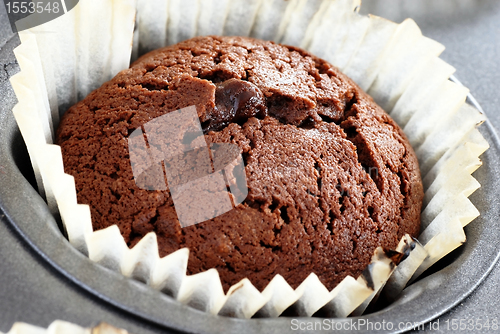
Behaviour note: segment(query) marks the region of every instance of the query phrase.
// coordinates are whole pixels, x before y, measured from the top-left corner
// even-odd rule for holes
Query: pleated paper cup
[[[67,322],[63,321],[55,321],[46,329],[32,325],[24,323],[15,323],[10,330],[6,334],[77,334],[129,334],[126,330],[116,328],[110,325],[103,323],[93,328],[84,328],[72,323]]]
[[[276,317],[282,315],[343,317],[362,314],[380,298],[390,301],[429,267],[467,240],[463,228],[480,214],[467,197],[481,186],[471,175],[481,164],[479,157],[489,146],[476,127],[485,120],[485,116],[464,102],[469,90],[448,79],[455,70],[438,57],[445,47],[423,35],[411,18],[397,24],[376,16],[361,16],[357,12],[361,2],[353,0],[81,0],[75,8],[63,16],[45,24],[20,33],[21,43],[15,52],[22,71],[10,79],[19,101],[13,111],[29,152],[41,194],[45,196],[51,212],[60,213],[69,242],[95,262],[145,283],[185,304],[210,313],[241,318],[260,317]],[[418,157],[425,191],[422,215],[422,231],[417,240],[405,235],[395,250],[376,249],[369,265],[358,279],[348,276],[330,292],[312,272],[295,290],[278,274],[261,293],[245,278],[224,294],[217,270],[213,269],[191,276],[186,275],[189,249],[181,249],[163,258],[159,258],[156,234],[150,233],[129,250],[116,225],[93,232],[89,207],[78,203],[73,177],[64,173],[60,147],[52,144],[60,116],[72,105],[129,65],[130,59],[151,50],[196,36],[212,34],[250,36],[301,47],[337,66],[371,96],[404,130]]]

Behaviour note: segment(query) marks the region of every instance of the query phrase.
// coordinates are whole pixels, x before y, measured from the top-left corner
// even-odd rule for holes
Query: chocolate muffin
[[[218,270],[225,290],[246,276],[261,292],[276,274],[281,274],[294,289],[313,271],[328,289],[333,289],[346,275],[359,276],[369,263],[376,247],[394,249],[404,234],[418,236],[423,192],[417,159],[403,132],[387,114],[351,80],[330,64],[298,48],[242,37],[196,37],[145,55],[66,112],[58,128],[57,142],[62,148],[65,172],[75,177],[78,201],[90,205],[94,230],[117,224],[128,246],[133,246],[148,232],[154,231],[158,238],[160,257],[186,246],[190,251],[188,275],[214,268]],[[248,194],[243,202],[224,214],[192,226],[181,227],[169,190],[148,190],[138,187],[132,171],[128,143],[129,134],[155,118],[188,106],[195,106],[207,143],[230,143],[238,146],[244,160]]]

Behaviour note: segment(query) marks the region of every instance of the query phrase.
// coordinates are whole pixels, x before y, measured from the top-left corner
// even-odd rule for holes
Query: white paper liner
[[[329,296],[331,299],[322,309],[321,315],[330,318],[345,318],[358,307],[375,292],[371,287],[367,286],[365,281],[360,279],[356,280],[352,276],[347,276],[343,281],[330,292]]]
[[[325,317],[344,318],[350,315],[357,316],[362,315],[371,302],[377,299],[380,290],[386,283],[394,269],[403,255],[393,251],[387,252],[380,247],[378,247],[375,252],[369,265],[356,280],[352,277],[348,276],[337,286],[330,292],[330,296],[331,300],[320,309],[317,315]],[[397,263],[393,263],[395,259]]]
[[[43,133],[45,137],[45,141],[50,143],[54,140],[53,127],[53,122],[47,92],[40,58],[37,57],[38,51],[38,47],[35,36],[31,32],[27,32],[20,35],[21,43],[20,47],[14,50],[19,65],[26,69],[23,74],[18,76],[14,79],[14,83],[19,85],[16,89],[27,89],[32,95],[35,105],[40,106],[38,109],[38,116],[37,121],[42,125]]]
[[[78,334],[129,334],[126,330],[116,328],[108,324],[103,323],[93,328],[84,328],[77,325],[67,322],[58,320],[51,323],[47,329],[23,323],[15,323],[7,334]]]
[[[264,306],[260,308],[256,314],[256,316],[261,318],[266,317],[277,317],[283,313],[287,308],[298,300],[299,296],[292,287],[290,287],[286,281],[282,276],[278,274],[271,281],[262,292],[262,294],[267,301]]]
[[[172,45],[196,35],[199,10],[198,0],[169,0],[168,3],[167,36],[167,45]],[[154,16],[147,19],[152,20]]]
[[[344,68],[340,68],[343,72],[356,82],[364,91],[368,90],[375,79],[377,75],[383,59],[397,30],[400,30],[402,25],[406,24],[406,21],[399,25],[386,19],[375,16],[369,16],[370,20],[370,24],[366,33],[358,49],[351,58],[348,63]]]
[[[166,257],[160,259],[154,269],[150,283],[152,287],[174,298],[178,298],[178,293],[186,275],[187,266],[189,254],[189,250],[185,248],[173,253]]]
[[[434,165],[448,150],[452,148],[462,139],[464,134],[466,134],[485,121],[485,116],[468,104],[463,104],[457,113],[453,114],[450,118],[443,121],[440,127],[436,127],[426,138],[422,145],[415,151],[419,159],[421,174],[425,175]]]
[[[384,110],[391,111],[408,86],[411,81],[427,64],[432,58],[437,56],[444,50],[444,46],[426,37],[422,36],[421,31],[413,20],[405,20],[398,28],[382,60],[375,80],[370,86],[367,91]]]
[[[299,297],[298,299],[290,308],[289,314],[294,316],[307,317],[311,316],[323,306],[331,300],[329,291],[320,281],[316,274],[312,273],[296,288],[295,292]],[[342,282],[338,285],[342,287],[348,284]],[[347,281],[353,279],[352,277],[347,279]]]
[[[406,286],[408,282],[415,272],[421,265],[428,255],[428,253],[418,241],[413,239],[407,234],[401,241],[396,249],[396,251],[404,254],[404,258],[395,269],[386,283],[381,292],[381,299],[387,303],[392,302],[401,292]]]
[[[261,4],[264,0],[231,0],[229,4],[229,10],[227,14],[223,31],[223,35],[249,36],[257,13]],[[200,33],[197,35],[201,35]],[[193,35],[189,37],[193,37]]]
[[[22,135],[27,146],[39,191],[42,196],[46,198],[45,189],[47,182],[43,182],[42,178],[42,174],[40,170],[40,164],[38,160],[38,154],[42,151],[45,144],[45,140],[42,129],[38,127],[36,113],[36,106],[28,99],[21,101],[13,108],[13,113]],[[55,201],[53,199],[47,198],[47,202],[50,210],[53,214],[57,208]],[[15,87],[15,83],[13,81],[11,86]],[[10,79],[15,79],[15,75]],[[18,89],[18,94],[22,94]],[[24,96],[30,96],[28,94]]]
[[[309,24],[315,15],[325,9],[325,5],[330,4],[339,3],[326,0],[291,0],[289,4],[290,10],[286,11],[281,23],[276,40],[281,43],[289,45],[300,45],[306,34]]]
[[[437,58],[444,46],[421,35],[420,30],[411,19],[398,24],[373,16],[361,17],[354,10],[360,3],[354,0],[333,0],[313,1],[306,5],[304,0],[251,1],[243,12],[236,2],[207,2],[202,5],[196,0],[138,1],[137,25],[134,38],[135,2],[112,0],[81,0],[73,11],[48,23],[20,33],[22,44],[16,51],[22,72],[11,79],[19,102],[13,111],[26,142],[40,188],[45,191],[48,203],[54,210],[56,202],[70,242],[94,261],[148,284],[195,308],[211,313],[247,318],[253,315],[275,317],[285,311],[308,317],[318,312],[338,317],[361,313],[381,291],[400,291],[412,275],[414,280],[426,269],[465,241],[463,227],[479,214],[467,198],[479,185],[470,175],[480,164],[479,156],[488,146],[475,127],[484,120],[484,115],[464,104],[465,89],[447,80],[453,69]],[[222,30],[224,34],[260,36],[305,46],[344,70],[404,127],[411,141],[415,143],[426,191],[423,214],[424,226],[419,239],[423,246],[404,238],[399,248],[415,245],[397,269],[389,258],[376,256],[361,278],[346,277],[332,292],[327,290],[314,273],[310,274],[295,291],[278,275],[261,293],[246,279],[230,288],[228,294],[224,294],[217,271],[213,269],[193,276],[186,276],[188,249],[182,249],[162,259],[158,255],[155,234],[149,234],[131,250],[127,247],[116,226],[92,233],[89,206],[77,204],[73,177],[64,174],[60,149],[50,144],[54,134],[51,126],[57,126],[59,113],[128,65],[134,39],[139,44],[135,50],[145,51],[195,36]],[[220,22],[210,25],[203,10],[220,10]],[[282,15],[268,15],[271,8],[285,9]],[[439,98],[437,107],[431,109],[433,98]],[[422,80],[423,72],[430,76]]]
[[[453,67],[439,58],[436,57],[431,59],[427,66],[424,68],[410,84],[397,102],[390,115],[400,126],[404,127],[412,116],[421,112],[421,110],[429,105],[433,106],[433,99],[431,99],[436,97],[435,92],[441,91],[442,85],[448,83],[448,78],[456,71]]]
[[[11,329],[7,334],[46,334],[46,330],[42,328],[23,323],[15,323]]]
[[[262,2],[257,13],[251,33],[251,36],[256,38],[275,41],[277,40],[281,22],[284,16],[293,8],[292,1],[274,0],[267,0]]]
[[[417,112],[413,114],[403,129],[409,140],[412,147],[418,148],[434,128],[434,124],[441,123],[457,112],[463,104],[469,92],[467,88],[457,85],[450,81],[444,81],[443,86],[436,90],[440,95],[429,94],[426,100],[421,101],[421,105]],[[421,119],[426,119],[426,122],[422,122]]]
[[[363,274],[357,280],[365,280],[367,286],[373,289],[373,291],[368,297],[364,299],[360,305],[356,307],[354,311],[347,313],[345,316],[349,315],[349,313],[353,316],[358,316],[362,315],[371,303],[375,303],[379,296],[381,290],[384,286],[398,264],[404,250],[399,251],[401,256],[397,256],[398,260],[395,264],[392,259],[379,247],[376,251],[373,257],[372,262],[365,270]],[[401,240],[405,240],[406,236]],[[347,302],[342,303],[346,304]]]
[[[354,9],[360,5],[360,1],[352,0],[341,0],[337,1],[324,1],[317,12],[314,15],[303,35],[304,37],[302,41],[298,41],[295,45],[300,46],[305,48],[317,56],[329,60],[334,54],[327,52],[335,47],[339,47],[348,29],[345,23],[350,20],[354,16]],[[289,24],[293,30],[294,21]]]
[[[137,40],[134,44],[138,46],[138,53],[143,54],[166,45],[167,41],[167,23],[169,11],[168,8],[169,0],[137,0],[137,8],[141,8],[141,11],[137,12]]]
[[[269,301],[272,295],[265,295],[261,293],[253,286],[249,280],[246,278],[231,287],[227,294],[227,299],[222,308],[218,313],[218,315],[249,319]]]
[[[222,308],[227,298],[224,293],[217,270],[211,268],[210,270],[190,276],[186,276],[181,285],[177,298],[182,303],[188,305],[199,310],[215,314]]]
[[[228,13],[230,0],[207,0],[205,1],[200,1],[199,6],[199,17],[197,23],[197,30],[201,33],[208,35],[222,35],[224,31],[226,20]]]
[[[345,68],[354,55],[359,49],[367,33],[370,26],[370,18],[366,16],[358,15],[349,15],[350,22],[347,26],[346,32],[342,41],[331,56],[331,62],[336,64],[337,68]]]
[[[92,328],[92,334],[128,334],[128,331],[127,331],[123,329],[119,329],[110,325],[105,323],[102,323],[96,327]]]

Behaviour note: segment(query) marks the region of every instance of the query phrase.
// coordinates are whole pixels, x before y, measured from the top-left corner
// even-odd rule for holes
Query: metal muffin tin
[[[11,50],[20,42],[15,35],[0,50],[0,97],[0,210],[0,219],[17,238],[24,250],[36,254],[34,259],[49,268],[51,274],[78,288],[78,293],[93,302],[80,305],[74,304],[71,319],[61,318],[88,326],[87,308],[96,307],[117,316],[120,320],[113,325],[123,327],[133,333],[157,333],[180,332],[214,333],[296,333],[302,331],[293,329],[303,323],[302,327],[306,329],[310,322],[326,324],[322,318],[299,318],[292,323],[291,318],[241,320],[210,315],[183,305],[143,284],[124,277],[93,263],[73,248],[63,236],[55,218],[51,215],[45,203],[33,187],[34,179],[26,149],[11,111],[16,101],[7,77],[19,70]],[[480,284],[492,269],[499,256],[500,233],[492,233],[500,230],[499,209],[490,204],[500,186],[500,180],[495,176],[500,168],[500,142],[491,123],[488,121],[479,128],[491,147],[481,158],[484,164],[473,174],[482,186],[470,197],[482,215],[466,227],[467,242],[432,268],[431,274],[408,287],[393,304],[377,312],[362,317],[336,320],[339,327],[348,328],[352,322],[359,324],[358,319],[374,324],[393,323],[392,330],[387,326],[376,333],[399,333],[398,323],[424,323],[436,318],[458,304]],[[19,249],[2,249],[0,256],[15,259]],[[57,283],[43,287],[57,296],[61,287]],[[23,302],[17,302],[16,307],[22,308],[22,304],[28,305],[35,296],[22,296]],[[44,319],[44,309],[35,318],[48,325],[53,319]],[[110,318],[106,312],[92,320],[96,323]],[[358,333],[369,333],[374,331],[368,327],[356,327]],[[0,309],[8,307],[9,300],[1,300]],[[11,324],[0,324],[0,330],[7,330]]]

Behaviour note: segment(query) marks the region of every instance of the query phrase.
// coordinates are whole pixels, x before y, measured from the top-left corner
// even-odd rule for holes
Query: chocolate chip
[[[265,117],[267,114],[267,109],[264,97],[260,89],[253,83],[246,81],[233,78],[217,84],[215,96],[215,111],[214,116],[210,122],[209,128],[203,130],[217,130],[221,128],[225,125],[232,122],[243,123],[248,119],[252,117]]]

